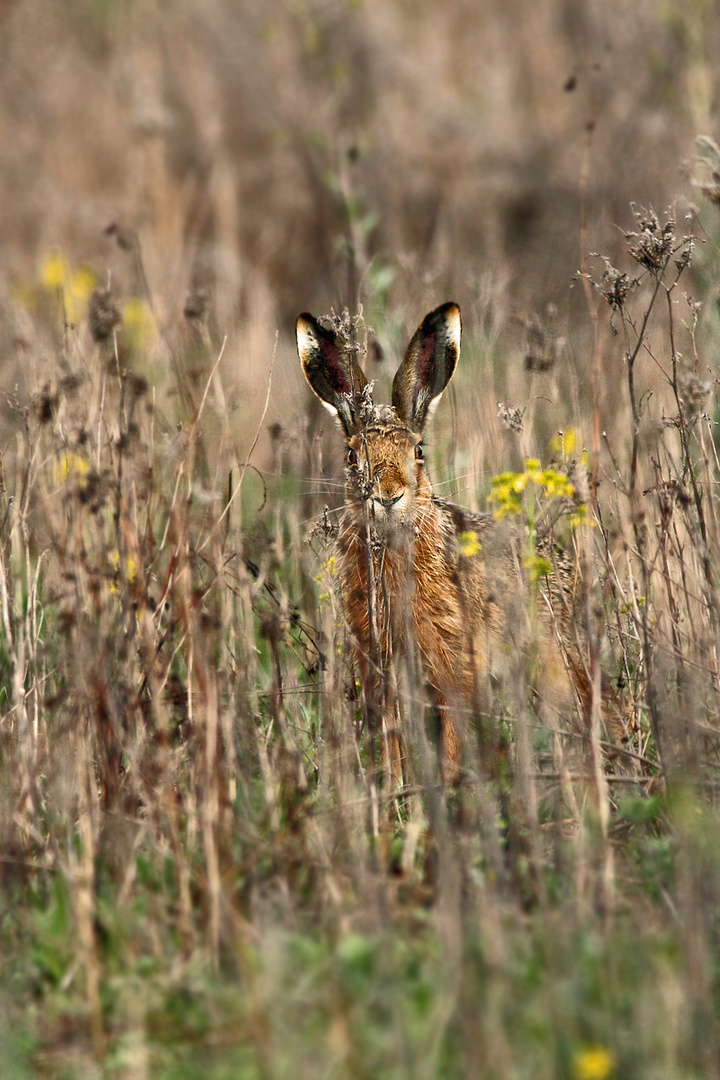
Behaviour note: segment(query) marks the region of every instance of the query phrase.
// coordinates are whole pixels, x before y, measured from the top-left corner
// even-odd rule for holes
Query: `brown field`
[[[720,464],[716,445],[720,240],[720,8],[710,0],[591,1],[227,0],[0,0],[0,766],[0,1078],[450,1078],[580,1080],[697,1080],[720,1075],[720,854],[716,796],[720,779]],[[408,338],[427,311],[450,299],[463,309],[461,364],[428,434],[427,457],[436,492],[471,509],[503,511],[523,551],[522,608],[505,670],[468,726],[458,781],[443,785],[429,716],[411,700],[413,777],[402,792],[388,784],[362,699],[337,590],[332,535],[343,499],[343,440],[302,379],[292,329],[298,312],[356,315],[368,373],[383,400]],[[536,614],[550,565],[535,546],[542,534],[555,565],[570,560],[578,575],[576,625],[587,707],[555,712],[536,689],[544,654]]]

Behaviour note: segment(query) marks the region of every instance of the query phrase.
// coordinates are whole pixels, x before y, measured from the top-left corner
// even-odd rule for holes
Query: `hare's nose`
[[[374,497],[373,501],[381,506],[386,510],[390,509],[402,499],[403,494],[402,492],[396,495],[390,494],[384,494]]]

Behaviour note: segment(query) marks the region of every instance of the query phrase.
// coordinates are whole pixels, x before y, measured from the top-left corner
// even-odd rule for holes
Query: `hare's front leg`
[[[370,663],[365,652],[358,649],[358,658],[368,734],[370,742],[370,757],[373,764],[376,760],[377,739],[380,738],[380,764],[386,787],[393,791],[400,789],[407,780],[405,773],[405,751],[396,681],[388,670]]]
[[[440,712],[440,765],[442,781],[448,784],[454,784],[460,779],[460,748],[456,722],[454,721],[450,710],[443,707]]]

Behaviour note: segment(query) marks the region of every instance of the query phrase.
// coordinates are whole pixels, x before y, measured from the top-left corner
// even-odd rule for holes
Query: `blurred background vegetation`
[[[178,332],[189,295],[209,306],[213,339],[230,338],[223,365],[235,387],[229,405],[260,406],[273,332],[281,330],[276,388],[268,418],[285,420],[301,390],[289,331],[297,311],[363,306],[391,351],[431,304],[450,296],[460,303],[468,331],[499,344],[508,370],[531,348],[526,333],[571,340],[578,355],[587,345],[586,299],[572,279],[592,250],[616,259],[633,202],[663,210],[697,194],[691,183],[697,134],[712,134],[718,103],[718,17],[713,1],[499,2],[299,2],[76,0],[2,0],[0,44],[0,196],[2,386],[10,393],[27,379],[36,285],[43,261],[57,251],[122,296],[151,302],[166,344]],[[501,373],[498,397],[507,396]]]
[[[717,401],[720,4],[713,0],[0,0],[0,762],[0,1078],[468,1077],[600,1080],[718,1076],[720,858],[716,799],[720,739]],[[605,737],[594,777],[569,775],[557,747],[522,694],[508,705],[508,724],[531,733],[521,776],[482,778],[446,804],[431,795],[389,823],[371,781],[333,593],[325,526],[342,500],[340,443],[301,378],[291,329],[298,311],[362,310],[375,331],[368,374],[387,386],[391,364],[426,311],[449,298],[461,304],[465,332],[461,368],[434,425],[428,453],[439,492],[482,507],[494,475],[536,459],[564,470],[591,462],[594,559],[587,581],[588,638],[627,699],[623,746]]]
[[[286,330],[298,310],[367,301],[423,311],[429,296],[453,295],[469,317],[487,291],[510,305],[558,305],[562,317],[578,303],[568,286],[583,257],[579,231],[584,197],[588,249],[614,256],[631,200],[662,210],[688,189],[682,172],[693,160],[695,135],[712,132],[718,108],[718,17],[712,0],[648,0],[575,3],[571,0],[415,2],[289,2],[80,0],[2,0],[0,98],[3,286],[32,277],[42,254],[55,248],[112,276],[116,287],[137,292],[136,267],[106,232],[111,223],[134,233],[141,243],[148,288],[166,319],[177,318],[189,288],[211,288],[223,333],[237,320],[265,320]]]

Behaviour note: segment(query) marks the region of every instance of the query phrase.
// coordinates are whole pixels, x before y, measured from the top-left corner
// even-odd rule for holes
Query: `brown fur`
[[[414,336],[393,383],[393,406],[375,406],[361,368],[336,336],[307,315],[298,317],[298,350],[309,385],[340,421],[348,441],[346,507],[339,534],[339,575],[345,615],[355,649],[369,716],[386,729],[393,781],[401,780],[401,739],[397,729],[398,697],[394,682],[399,662],[408,664],[412,673],[417,656],[440,716],[443,769],[447,777],[456,774],[462,739],[470,716],[477,711],[481,692],[508,643],[509,582],[513,577],[512,548],[499,525],[489,516],[472,514],[434,495],[421,452],[421,435],[455,368],[460,350],[460,312],[455,304],[444,304],[426,317]],[[481,547],[479,555],[466,547],[474,536]]]

